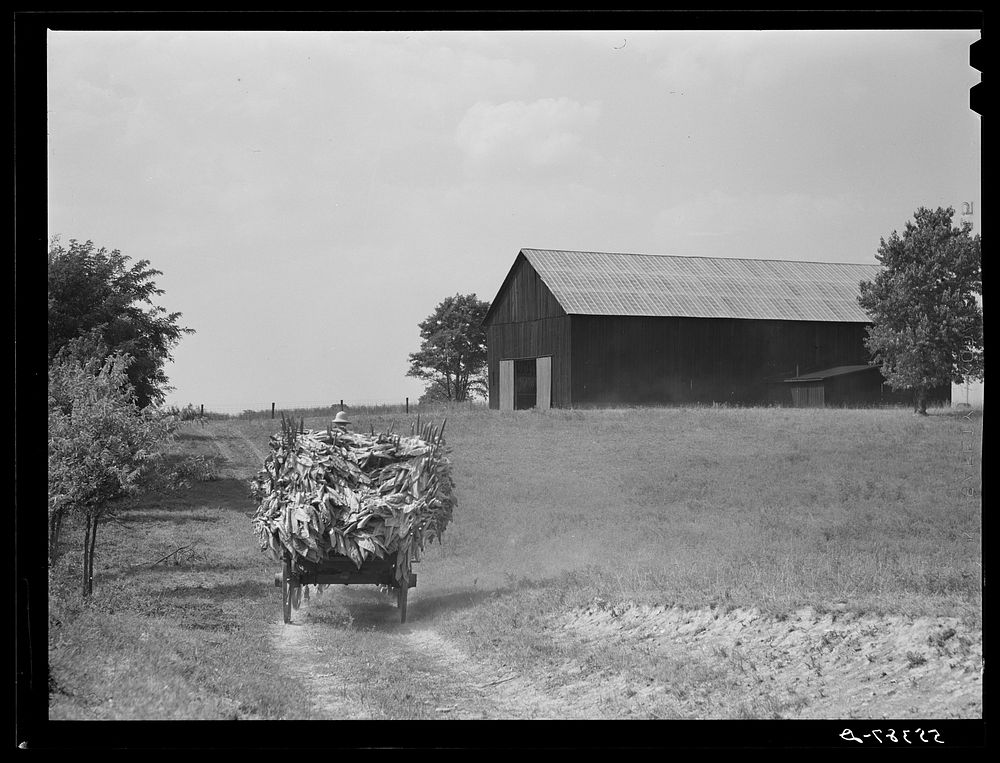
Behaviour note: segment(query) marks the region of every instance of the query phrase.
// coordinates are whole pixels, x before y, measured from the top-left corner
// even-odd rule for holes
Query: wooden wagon
[[[416,586],[416,574],[408,570],[406,575],[397,580],[397,561],[395,556],[384,558],[373,557],[363,563],[360,570],[348,556],[336,555],[316,564],[298,556],[293,563],[290,553],[285,552],[282,572],[275,575],[275,586],[282,588],[283,613],[284,623],[291,623],[292,611],[299,607],[305,586],[338,584],[345,585],[365,584],[384,585],[395,590],[401,623],[405,623],[408,589]],[[308,601],[308,589],[306,595]]]

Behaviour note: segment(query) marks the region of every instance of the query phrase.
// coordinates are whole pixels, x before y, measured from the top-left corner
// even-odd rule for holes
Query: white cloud
[[[600,102],[582,103],[566,98],[547,98],[531,102],[513,101],[500,104],[479,101],[467,111],[456,130],[456,142],[465,155],[469,166],[474,169],[512,164],[522,168],[558,166],[582,157],[586,152],[585,133],[588,127],[596,123],[602,114]]]
[[[722,90],[766,87],[782,76],[782,70],[774,60],[773,47],[762,45],[767,36],[758,32],[743,32],[723,35],[717,34],[689,33],[678,34],[664,50],[662,61],[655,70],[655,75],[672,89],[691,95],[698,93],[717,94]]]
[[[859,211],[859,203],[844,195],[818,196],[801,193],[774,193],[747,195],[735,195],[720,191],[700,194],[691,200],[660,211],[653,227],[664,235],[719,236],[786,227],[791,224],[813,226],[837,219]]]

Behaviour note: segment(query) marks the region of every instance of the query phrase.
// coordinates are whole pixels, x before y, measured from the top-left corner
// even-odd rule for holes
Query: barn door
[[[551,356],[536,358],[536,408],[539,410],[548,410],[551,406]]]
[[[527,410],[535,407],[537,403],[537,365],[535,357],[526,359],[515,359],[514,364],[514,410]]]
[[[514,409],[514,360],[501,360],[499,364],[499,408],[501,411]]]

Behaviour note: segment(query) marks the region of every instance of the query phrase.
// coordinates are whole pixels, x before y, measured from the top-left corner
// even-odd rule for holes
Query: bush
[[[129,356],[115,353],[105,360],[58,357],[49,366],[48,425],[48,508],[50,561],[58,554],[60,529],[66,516],[73,514],[83,519],[85,526],[83,556],[83,593],[88,596],[92,589],[93,556],[99,522],[113,514],[116,501],[138,491],[160,458],[161,446],[170,436],[174,420],[150,407],[138,408],[134,389],[128,379]]]
[[[195,421],[202,418],[199,411],[194,405],[190,403],[182,409],[176,406],[172,406],[167,409],[167,414],[180,421]]]

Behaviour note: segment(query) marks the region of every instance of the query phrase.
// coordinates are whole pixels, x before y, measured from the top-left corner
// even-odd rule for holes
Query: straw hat
[[[346,416],[345,412],[342,410],[338,412],[333,420],[333,424],[350,424],[352,423]]]

